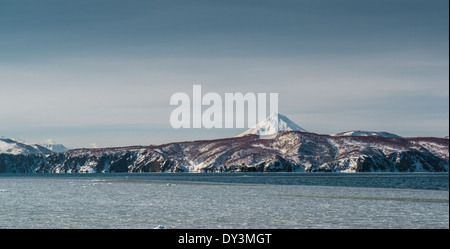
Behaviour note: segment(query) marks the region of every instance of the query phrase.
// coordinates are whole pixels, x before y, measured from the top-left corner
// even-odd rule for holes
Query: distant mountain
[[[248,130],[235,137],[240,137],[252,134],[255,135],[273,135],[280,131],[296,131],[307,132],[306,130],[296,124],[284,115],[280,114],[272,114],[264,120],[254,126]]]
[[[68,150],[70,150],[63,145],[61,144],[39,144],[42,146],[52,151],[52,152],[61,153],[59,152],[64,152]]]
[[[283,115],[277,114],[270,116],[247,131],[234,138],[171,143],[162,145],[107,148],[76,149],[70,150],[61,145],[46,145],[47,149],[38,145],[30,145],[17,140],[5,138],[0,138],[0,173],[8,172],[12,173],[16,172],[31,173],[35,172],[53,173],[136,172],[247,172],[251,171],[266,172],[428,172],[449,172],[449,143],[448,136],[444,138],[428,137],[405,138],[388,132],[351,131],[330,135],[322,135],[308,132]],[[271,135],[272,139],[261,139],[260,135]]]
[[[401,136],[391,133],[386,132],[382,132],[364,131],[349,131],[340,133],[334,134],[331,135],[333,136],[370,136],[383,137],[390,138],[388,137],[393,137],[400,138]]]
[[[0,137],[0,154],[25,155],[29,155],[40,154],[47,155],[52,153],[52,151],[42,146],[38,145],[32,145],[26,144],[15,139],[6,138],[2,137],[1,139]]]
[[[138,146],[95,149],[75,149],[60,153],[53,153],[49,155],[16,155],[0,154],[0,172],[78,173],[85,172],[91,173],[98,172],[247,172],[251,171],[266,172],[417,172],[449,172],[449,146],[448,139],[440,138],[406,138],[367,136],[334,136],[294,131],[278,132],[274,139],[262,139],[257,135],[250,135],[232,138],[173,143],[155,146]]]

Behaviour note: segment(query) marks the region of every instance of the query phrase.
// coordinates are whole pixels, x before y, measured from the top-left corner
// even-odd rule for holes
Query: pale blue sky
[[[86,147],[93,143],[101,147],[138,144],[156,144],[186,140],[209,139],[238,135],[242,130],[172,130],[169,121],[170,113],[175,108],[169,105],[170,96],[177,91],[192,94],[192,85],[201,83],[203,92],[216,92],[222,95],[226,92],[279,92],[279,111],[307,130],[318,133],[335,133],[354,129],[392,132],[404,136],[447,136],[449,132],[449,2],[445,0],[313,0],[228,0],[123,1],[105,0],[81,0],[75,1],[53,0],[0,0],[0,135],[19,138],[31,142],[40,142],[50,139],[71,147]]]

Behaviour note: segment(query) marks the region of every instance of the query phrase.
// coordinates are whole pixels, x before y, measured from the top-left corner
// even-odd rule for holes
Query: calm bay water
[[[167,228],[449,228],[449,173],[360,173],[356,174],[264,173],[178,174],[140,173],[131,174],[0,174],[0,228],[153,228],[161,225]]]

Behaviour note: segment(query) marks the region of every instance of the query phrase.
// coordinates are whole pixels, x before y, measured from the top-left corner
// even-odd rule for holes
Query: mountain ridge
[[[18,140],[3,137],[1,138],[0,139],[0,153],[16,155],[21,154],[27,155],[30,154],[40,154],[47,155],[52,153],[52,151],[40,145],[34,144],[27,144]]]
[[[400,138],[401,136],[392,133],[386,132],[367,131],[359,130],[352,130],[354,131],[340,132],[342,133],[332,134],[332,136],[370,136],[387,137],[395,137]]]
[[[161,172],[246,172],[250,171],[267,172],[422,172],[448,172],[448,140],[443,138],[395,138],[373,137],[336,137],[328,135],[294,131],[286,131],[278,133],[274,139],[260,139],[258,135],[250,135],[242,137],[184,142],[177,142],[161,145],[137,146],[91,149],[75,149],[60,153],[53,153],[47,156],[39,155],[0,155],[0,172],[55,173]]]
[[[294,123],[282,114],[274,114],[245,132],[235,137],[217,139],[176,142],[159,145],[144,145],[103,148],[80,148],[55,152],[38,145],[28,145],[18,141],[5,138],[0,138],[0,173],[62,173],[157,172],[246,172],[250,171],[267,172],[409,172],[449,172],[449,147],[448,138],[424,137],[405,138],[388,132],[352,131],[328,135],[309,132]],[[261,135],[272,134],[271,139],[261,139]],[[274,122],[275,118],[279,118],[279,122]]]

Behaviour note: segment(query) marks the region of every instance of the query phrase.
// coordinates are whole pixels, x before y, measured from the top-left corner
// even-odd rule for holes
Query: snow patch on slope
[[[22,154],[26,155],[35,154],[42,154],[46,155],[51,153],[53,152],[39,145],[31,145],[20,142],[14,139],[4,138],[0,138],[0,154],[8,154],[17,155]]]
[[[372,136],[390,138],[388,137],[399,138],[402,137],[395,134],[386,132],[362,131],[348,131],[346,132],[339,133],[330,135],[333,136]]]

